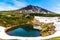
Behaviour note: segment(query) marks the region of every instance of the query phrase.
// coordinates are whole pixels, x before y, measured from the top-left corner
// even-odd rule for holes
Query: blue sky
[[[0,11],[5,10],[14,10],[24,7],[28,5],[33,5],[41,7],[54,12],[59,13],[60,13],[60,0],[0,0]]]

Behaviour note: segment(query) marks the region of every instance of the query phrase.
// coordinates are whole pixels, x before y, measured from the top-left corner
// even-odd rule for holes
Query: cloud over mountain
[[[10,1],[5,0],[2,2],[0,2],[0,11],[5,10],[13,10],[26,6],[26,3],[17,1],[18,0],[13,0],[9,2]]]

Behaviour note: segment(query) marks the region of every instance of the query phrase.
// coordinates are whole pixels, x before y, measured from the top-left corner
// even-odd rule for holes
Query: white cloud
[[[23,7],[26,6],[26,3],[21,2],[14,0],[14,2],[15,6],[19,7]]]
[[[23,7],[27,5],[26,3],[17,1],[18,0],[14,0],[12,1],[14,4],[15,5],[7,4],[5,0],[5,2],[0,2],[0,11],[5,10],[13,10]]]

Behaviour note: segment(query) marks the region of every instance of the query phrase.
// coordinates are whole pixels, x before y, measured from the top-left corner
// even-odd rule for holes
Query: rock
[[[48,24],[43,24],[41,25],[42,29],[41,32],[41,36],[47,36],[51,35],[55,33],[55,26],[53,26],[53,23],[46,23]]]
[[[47,32],[42,32],[41,36],[44,37],[49,35],[49,33]]]
[[[47,32],[50,34],[51,35],[55,33],[55,30],[51,30]]]
[[[35,19],[32,20],[27,22],[27,24],[32,24],[38,26],[39,26],[43,23]]]

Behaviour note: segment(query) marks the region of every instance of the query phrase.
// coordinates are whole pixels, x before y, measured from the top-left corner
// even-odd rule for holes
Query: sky
[[[0,11],[9,10],[14,10],[19,9],[28,5],[32,5],[41,7],[48,10],[53,12],[60,13],[60,0],[0,0]]]

